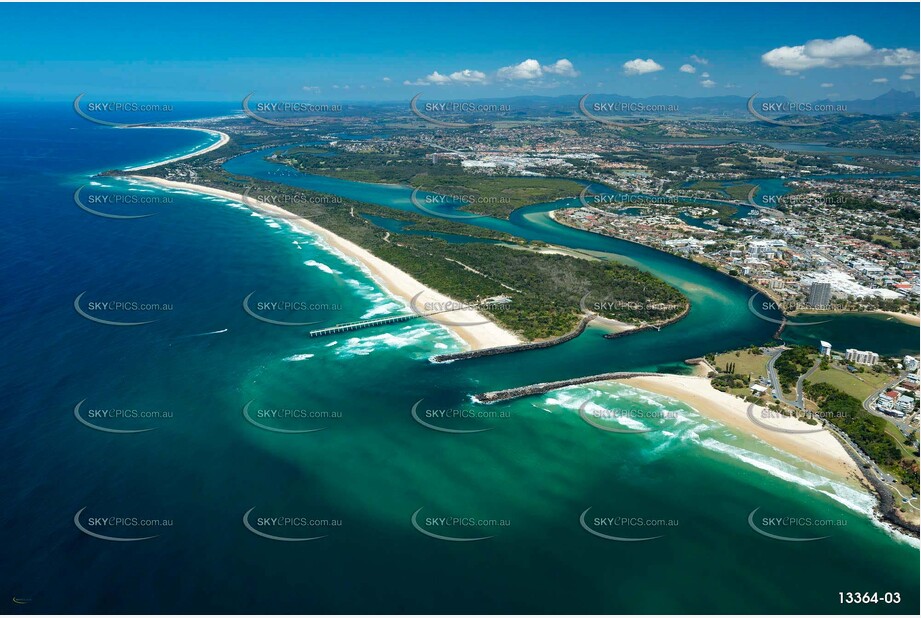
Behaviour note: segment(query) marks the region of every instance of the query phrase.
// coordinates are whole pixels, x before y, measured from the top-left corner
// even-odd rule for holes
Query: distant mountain
[[[747,107],[748,96],[729,95],[702,97],[690,97],[663,95],[640,98],[616,94],[592,93],[586,104],[590,107],[596,103],[641,103],[645,105],[664,105],[677,107],[674,116],[691,115],[748,116]],[[914,92],[893,90],[872,99],[814,101],[813,104],[845,105],[848,113],[878,115],[887,115],[905,113],[918,113],[921,100]],[[480,98],[475,101],[482,103],[503,103],[509,105],[513,114],[541,113],[548,114],[574,114],[582,95],[562,95],[558,96],[526,95],[525,96]],[[790,102],[790,98],[779,96],[758,96],[757,103]],[[432,101],[441,100],[436,90],[424,98]],[[639,112],[632,115],[643,115]]]
[[[848,113],[858,113],[880,115],[906,113],[918,113],[921,102],[917,94],[909,91],[901,91],[891,88],[889,91],[873,99],[866,100],[834,101],[827,100],[817,101],[816,104],[825,104],[846,105]]]

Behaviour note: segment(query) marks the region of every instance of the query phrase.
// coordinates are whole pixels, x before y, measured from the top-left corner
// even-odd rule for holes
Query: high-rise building
[[[831,356],[832,347],[830,343],[825,340],[820,341],[819,350],[820,354],[824,356]]]
[[[911,356],[906,355],[903,359],[902,363],[905,370],[910,371],[914,371],[918,369],[919,365],[919,360]]]
[[[807,303],[810,306],[816,308],[826,308],[830,304],[831,294],[831,284],[827,282],[813,282],[810,287]]]
[[[879,361],[879,354],[869,351],[862,351],[854,349],[846,349],[845,358],[848,362],[867,365],[876,365]]]

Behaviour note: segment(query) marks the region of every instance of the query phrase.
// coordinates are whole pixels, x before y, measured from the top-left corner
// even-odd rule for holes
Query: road
[[[891,475],[880,469],[876,463],[853,442],[847,434],[839,429],[832,423],[828,422],[823,426],[837,436],[842,442],[844,446],[852,451],[863,464],[863,474],[871,474],[878,479],[896,496],[899,496],[895,500],[897,509],[900,502],[907,504],[915,510],[919,509],[919,495],[916,494],[908,496],[905,495],[893,484],[898,481]]]
[[[821,359],[817,359],[811,368],[798,377],[796,388],[796,399],[792,401],[785,399],[782,387],[774,365],[777,359],[787,348],[785,347],[780,347],[771,352],[772,356],[767,365],[769,375],[772,385],[773,393],[776,399],[781,402],[795,407],[805,412],[804,394],[803,391],[803,382],[817,370],[820,364]]]
[[[875,404],[880,395],[900,383],[906,376],[908,372],[901,372],[897,378],[889,382],[882,388],[877,390],[864,400],[863,405],[864,409],[873,415],[881,417],[893,423],[906,436],[910,435],[915,430],[910,424],[911,415],[909,415],[901,419],[896,417],[887,415],[878,411]]]

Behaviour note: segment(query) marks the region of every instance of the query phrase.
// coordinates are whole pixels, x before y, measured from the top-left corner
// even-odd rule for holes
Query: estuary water
[[[360,266],[332,251],[315,237],[226,200],[95,176],[96,172],[181,154],[211,139],[189,131],[119,130],[89,125],[65,106],[1,116],[0,175],[5,211],[2,246],[6,300],[0,312],[7,425],[3,441],[2,583],[12,612],[459,613],[849,612],[912,611],[918,608],[918,550],[871,521],[869,496],[758,441],[723,428],[678,402],[625,387],[578,387],[486,408],[469,403],[471,393],[616,369],[681,370],[684,357],[768,340],[775,327],[747,310],[750,289],[735,281],[658,251],[557,226],[546,214],[561,203],[522,208],[508,221],[482,220],[481,225],[605,255],[654,272],[686,292],[694,306],[687,319],[661,331],[605,341],[593,328],[569,344],[538,352],[435,366],[429,356],[461,347],[449,332],[435,323],[412,321],[331,338],[309,339],[309,326],[287,326],[258,319],[244,309],[277,322],[342,321],[404,311]],[[410,207],[408,190],[291,175],[285,182],[400,209]],[[578,415],[595,407],[632,410],[633,416],[605,422],[612,428],[653,430],[632,435],[598,430]],[[839,591],[899,592],[898,605],[840,605]],[[83,185],[84,203],[101,212],[150,214],[137,220],[94,216],[76,205],[72,194]],[[235,172],[258,177],[260,159],[241,157],[227,163]],[[438,427],[478,433],[444,433],[417,423],[415,416]],[[780,541],[757,530],[791,538],[820,540]],[[315,303],[306,313],[295,302]]]

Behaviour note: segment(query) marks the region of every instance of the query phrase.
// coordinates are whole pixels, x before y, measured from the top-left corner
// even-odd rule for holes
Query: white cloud
[[[834,84],[829,82],[825,82],[820,85],[820,87],[825,88],[830,88],[834,87]]]
[[[386,82],[390,82],[392,81],[390,77],[384,77],[383,76],[382,81]]]
[[[316,86],[308,86],[306,85],[302,87],[302,91],[316,93],[320,92],[320,88]]]
[[[696,73],[696,69],[693,65],[689,64],[683,64],[679,69],[680,73],[681,72],[692,74]]]
[[[623,64],[624,74],[629,76],[636,75],[640,75],[660,71],[665,68],[652,59],[643,60],[638,58]]]
[[[872,80],[872,83],[883,84],[888,83],[888,79],[886,78],[876,78]]]
[[[481,84],[486,82],[486,74],[480,71],[467,69],[455,72],[449,75],[450,80],[460,83],[479,83]]]
[[[526,80],[530,81],[539,80],[548,75],[554,75],[566,78],[573,78],[581,75],[568,59],[562,58],[549,65],[541,65],[536,59],[527,59],[521,63],[500,68],[496,74],[498,79],[507,80]]]
[[[700,57],[694,54],[693,53],[690,57],[690,58],[694,63],[704,65],[708,65],[709,63],[708,59]]]
[[[915,75],[910,74],[906,72],[906,73],[902,74],[899,79],[902,80],[915,80],[919,78]]]
[[[705,88],[711,88],[715,86],[716,82],[707,78],[699,83]]]
[[[534,59],[528,59],[516,65],[512,65],[500,68],[497,72],[497,76],[501,79],[516,80],[527,80],[538,79],[542,77],[543,73],[540,63]]]
[[[701,75],[702,78],[707,79],[711,76],[710,75],[708,72],[703,72]]]
[[[908,66],[917,65],[921,59],[918,52],[906,48],[890,49],[882,48],[876,49],[857,35],[848,35],[829,40],[821,39],[811,40],[802,45],[777,47],[761,55],[763,63],[788,75],[796,74],[800,71],[816,68],[838,68],[846,66]]]
[[[500,68],[494,76],[501,80],[525,80],[535,82],[549,75],[567,78],[572,78],[581,75],[568,59],[562,58],[549,65],[541,65],[536,59],[527,59],[520,63]],[[471,69],[465,69],[447,74],[443,74],[436,71],[422,78],[412,81],[408,80],[404,81],[404,85],[420,86],[439,85],[460,85],[483,84],[489,83],[490,79],[485,72]],[[538,81],[537,85],[544,85]]]
[[[848,35],[829,40],[815,39],[808,42],[804,45],[804,53],[808,56],[814,58],[834,59],[864,56],[872,51],[873,47],[860,37],[855,35]]]
[[[480,71],[467,69],[454,72],[448,75],[444,75],[436,71],[425,77],[414,81],[404,81],[404,85],[424,86],[433,85],[438,86],[452,84],[481,84],[486,82],[486,74]]]
[[[559,75],[565,77],[576,77],[580,74],[574,67],[572,63],[566,58],[557,60],[554,64],[546,65],[542,67],[544,73]]]

